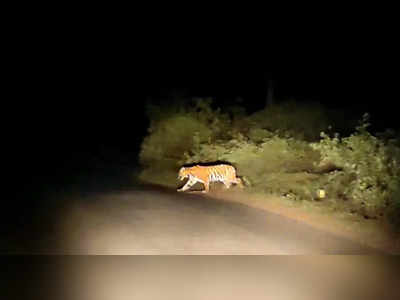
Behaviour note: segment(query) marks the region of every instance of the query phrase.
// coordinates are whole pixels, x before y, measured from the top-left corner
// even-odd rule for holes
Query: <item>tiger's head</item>
[[[189,170],[187,168],[183,167],[179,170],[178,179],[182,181],[183,180],[187,177],[189,176]]]

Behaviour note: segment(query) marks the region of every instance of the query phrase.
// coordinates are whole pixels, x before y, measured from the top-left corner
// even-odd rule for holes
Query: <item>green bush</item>
[[[169,160],[172,162],[177,162],[182,156],[185,151],[189,151],[193,148],[194,142],[196,139],[200,142],[206,141],[212,136],[212,131],[203,123],[189,116],[180,115],[176,115],[164,120],[160,121],[149,130],[151,134],[146,137],[143,142],[140,154],[140,160],[145,166],[153,164],[154,161],[163,160]]]
[[[196,150],[199,144],[210,143],[218,139],[227,138],[228,130],[230,126],[230,120],[229,116],[211,108],[211,99],[196,99],[184,102],[181,99],[177,104],[166,107],[155,105],[149,105],[147,111],[148,116],[150,120],[150,126],[148,130],[148,134],[143,140],[139,157],[143,170],[140,177],[146,181],[154,182],[153,178],[151,174],[155,173],[160,174],[166,172],[169,174],[176,173],[180,166],[185,153],[191,153]]]
[[[249,116],[247,120],[250,124],[250,129],[259,128],[278,133],[280,137],[292,137],[300,140],[315,141],[318,139],[320,132],[326,130],[330,124],[330,122],[327,111],[320,103],[310,102],[299,103],[292,100],[269,106]]]
[[[293,199],[316,200],[316,190],[321,188],[325,189],[327,198],[318,200],[335,205],[339,209],[344,209],[369,217],[378,217],[385,215],[394,223],[400,224],[400,165],[400,149],[399,138],[392,130],[374,135],[368,132],[368,115],[364,115],[354,133],[345,137],[332,132],[332,128],[347,129],[345,121],[338,118],[338,123],[332,122],[339,113],[330,111],[315,103],[297,104],[292,101],[274,105],[248,116],[240,107],[226,108],[222,111],[213,107],[211,99],[178,99],[176,103],[167,107],[156,105],[148,105],[148,114],[150,121],[149,135],[143,141],[140,154],[140,161],[143,167],[140,178],[145,181],[171,186],[177,185],[176,178],[178,169],[184,164],[197,163],[229,162],[237,168],[238,174],[251,189],[270,194],[284,195]]]
[[[314,149],[320,151],[322,158],[318,166],[322,166],[328,164],[332,164],[341,169],[347,183],[338,186],[344,199],[348,199],[353,209],[366,216],[371,217],[377,217],[384,214],[385,209],[390,205],[393,194],[400,181],[400,172],[398,164],[400,157],[400,149],[393,145],[388,145],[368,132],[366,128],[370,125],[368,122],[369,114],[365,114],[360,124],[356,129],[357,132],[346,138],[341,138],[337,135],[334,137],[330,137],[322,131],[321,136],[322,138],[320,142],[311,144]],[[330,174],[325,186],[329,187],[336,182],[337,174]]]
[[[185,153],[184,157],[180,164],[202,162],[227,161],[236,166],[239,176],[243,176],[248,183],[255,188],[264,190],[268,188],[272,191],[272,187],[271,174],[302,173],[313,168],[315,161],[320,159],[318,152],[313,150],[306,142],[281,138],[270,133],[271,138],[264,138],[262,143],[253,143],[241,134],[237,134],[236,138],[226,142],[220,141],[212,144],[206,143],[199,143],[191,153]],[[281,185],[284,189],[285,185]],[[290,186],[287,190],[291,190]]]

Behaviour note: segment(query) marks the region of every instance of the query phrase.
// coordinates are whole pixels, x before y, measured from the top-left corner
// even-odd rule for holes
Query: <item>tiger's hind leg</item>
[[[242,181],[238,176],[235,180],[236,186],[237,184],[240,188],[244,188],[244,186]]]
[[[206,181],[202,184],[204,184],[204,188],[206,188],[201,192],[204,193],[208,193],[209,191],[209,187],[210,183],[207,181]]]
[[[233,182],[228,181],[224,181],[223,184],[225,185],[226,189],[229,189],[231,187],[232,183]]]

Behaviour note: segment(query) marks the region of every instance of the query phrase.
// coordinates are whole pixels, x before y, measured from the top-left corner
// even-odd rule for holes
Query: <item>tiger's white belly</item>
[[[210,174],[210,176],[208,178],[209,182],[222,182],[224,183],[226,181],[224,177],[224,176],[216,174]],[[196,182],[205,183],[204,180],[201,179],[195,176],[191,175],[189,175],[189,180],[193,182]]]
[[[215,174],[211,173],[209,177],[209,181],[212,182],[225,182],[225,180],[224,176],[223,176],[219,174]]]

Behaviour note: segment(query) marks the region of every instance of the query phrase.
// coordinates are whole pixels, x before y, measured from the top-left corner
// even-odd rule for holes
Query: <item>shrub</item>
[[[176,115],[164,120],[160,121],[149,130],[150,134],[143,141],[140,154],[140,160],[143,165],[148,166],[159,160],[169,160],[175,163],[181,158],[184,152],[192,150],[196,138],[200,143],[210,139],[212,132],[206,125],[190,116]]]
[[[386,214],[392,222],[400,225],[400,167],[400,141],[395,132],[389,131],[374,135],[367,130],[369,126],[369,115],[365,114],[353,134],[343,138],[337,133],[325,133],[330,127],[334,114],[324,109],[321,105],[314,103],[299,104],[291,102],[271,106],[248,117],[242,108],[227,108],[225,113],[213,107],[211,99],[179,99],[176,104],[165,107],[153,104],[148,107],[150,122],[149,134],[143,141],[140,154],[140,161],[143,167],[140,177],[145,181],[172,186],[176,183],[176,173],[181,165],[192,163],[207,163],[221,161],[231,162],[237,169],[239,174],[248,186],[263,192],[289,196],[293,199],[315,199],[317,189],[324,188],[330,202],[340,209],[345,209],[370,217],[377,217]],[[345,128],[343,119],[341,125],[334,128]]]
[[[330,137],[322,131],[321,136],[322,138],[320,142],[311,144],[313,148],[320,151],[322,158],[319,165],[332,164],[342,169],[344,175],[349,181],[345,184],[343,184],[341,193],[344,199],[349,199],[353,208],[365,216],[376,217],[383,214],[387,206],[390,205],[391,199],[400,179],[400,172],[398,166],[398,162],[400,158],[400,149],[393,145],[385,145],[385,143],[371,134],[367,131],[369,114],[365,114],[354,134],[345,138],[341,138],[337,135]],[[336,181],[337,174],[330,174],[326,184],[329,188]]]
[[[313,168],[315,160],[319,160],[319,156],[318,152],[313,150],[306,142],[292,139],[284,139],[270,133],[271,138],[265,138],[262,143],[258,144],[250,141],[241,134],[237,134],[236,138],[227,142],[221,141],[213,144],[205,143],[199,143],[191,153],[185,153],[182,164],[188,163],[222,161],[228,161],[237,167],[239,175],[244,177],[254,188],[265,190],[268,188],[272,191],[271,174],[298,173],[302,173]],[[283,183],[282,187],[286,187]],[[290,187],[285,190],[290,190]]]
[[[185,153],[192,153],[199,145],[207,142],[210,143],[218,139],[227,139],[230,125],[230,120],[229,116],[211,108],[212,99],[195,99],[190,101],[186,101],[184,106],[182,98],[176,104],[165,107],[158,105],[149,105],[147,111],[150,121],[149,134],[143,140],[139,156],[139,160],[143,168],[141,176],[142,180],[148,180],[152,181],[151,174],[165,172],[171,174],[177,171],[180,165]]]
[[[323,106],[318,103],[310,102],[298,103],[292,100],[269,106],[262,110],[255,113],[248,117],[248,121],[252,129],[259,128],[278,133],[280,137],[292,137],[300,140],[311,141],[315,141],[318,139],[320,132],[326,130],[330,123],[327,112]]]

